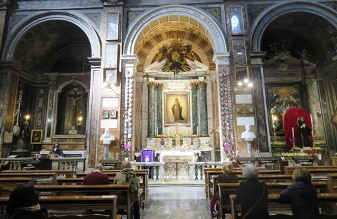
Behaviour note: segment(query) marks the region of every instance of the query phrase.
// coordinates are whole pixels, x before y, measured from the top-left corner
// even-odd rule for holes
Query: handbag
[[[262,199],[265,193],[265,184],[263,184],[263,192],[261,196],[257,202],[246,212],[246,214],[241,217],[241,219],[245,219],[249,214],[259,203]]]

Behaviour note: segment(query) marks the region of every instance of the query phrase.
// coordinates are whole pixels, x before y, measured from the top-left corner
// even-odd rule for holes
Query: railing
[[[149,169],[149,179],[152,180],[164,180],[165,176],[165,170],[164,172],[165,162],[131,162],[133,166],[133,168],[138,169]],[[188,162],[189,167],[188,176],[190,180],[194,179],[195,180],[203,180],[203,169],[206,168],[217,168],[222,167],[223,163],[224,162]]]
[[[25,157],[23,158],[0,158],[1,165],[8,164],[9,164],[9,170],[21,170],[23,167],[33,163],[36,161],[34,157]]]
[[[84,167],[85,158],[73,157],[65,157],[63,158],[53,158],[49,159],[52,161],[52,170],[71,170],[75,172],[84,172],[85,165]]]

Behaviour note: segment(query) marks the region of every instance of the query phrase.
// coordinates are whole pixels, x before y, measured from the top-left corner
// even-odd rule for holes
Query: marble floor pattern
[[[210,213],[209,206],[205,197],[204,186],[191,186],[171,185],[166,186],[149,186],[149,194],[147,203],[144,209],[141,209],[141,219],[206,219],[211,218]]]

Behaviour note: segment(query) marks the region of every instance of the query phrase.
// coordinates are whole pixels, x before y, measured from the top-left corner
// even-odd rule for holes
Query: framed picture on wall
[[[119,38],[119,13],[115,12],[113,13],[107,13],[106,19],[107,17],[106,31],[107,29],[106,36],[106,40],[118,40]]]
[[[117,111],[115,110],[111,110],[110,113],[110,118],[113,119],[117,119]]]
[[[43,129],[32,129],[31,132],[31,139],[30,144],[41,144],[42,142],[43,134],[42,136],[43,132]]]
[[[181,124],[189,124],[190,122],[190,100],[189,93],[187,92],[167,92],[166,94],[165,92],[164,111],[164,119],[165,125],[173,125],[178,123]]]
[[[243,35],[244,33],[244,27],[243,20],[242,11],[241,7],[231,7],[230,10],[230,17],[231,29],[232,35]]]
[[[103,110],[102,113],[102,118],[105,119],[109,119],[109,110]]]
[[[247,78],[248,80],[249,78],[248,66],[235,66],[235,80],[236,82],[241,81],[242,81]]]
[[[104,82],[107,82],[111,84],[117,84],[117,69],[115,68],[104,68]]]

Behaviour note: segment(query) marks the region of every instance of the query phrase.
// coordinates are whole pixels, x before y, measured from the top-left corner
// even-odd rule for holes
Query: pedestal
[[[107,160],[109,159],[109,145],[111,144],[104,144],[104,159]]]
[[[252,141],[248,140],[246,140],[247,146],[247,155],[248,157],[252,157]]]

